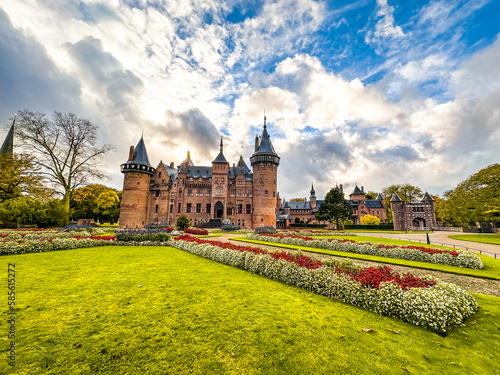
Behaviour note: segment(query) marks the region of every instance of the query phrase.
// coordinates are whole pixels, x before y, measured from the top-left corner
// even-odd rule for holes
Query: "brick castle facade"
[[[188,151],[186,159],[175,168],[173,163],[166,165],[161,162],[155,169],[150,164],[142,136],[136,147],[131,147],[128,161],[121,165],[121,171],[124,175],[124,180],[119,224],[121,228],[141,228],[148,224],[159,223],[173,226],[181,215],[187,215],[192,227],[211,220],[230,223],[253,229],[263,226],[276,226],[277,200],[277,171],[280,159],[275,151],[268,133],[265,116],[262,135],[255,138],[255,150],[250,159],[251,170],[241,156],[237,164],[230,166],[224,155],[222,137],[218,156],[212,161],[211,166],[195,166]]]

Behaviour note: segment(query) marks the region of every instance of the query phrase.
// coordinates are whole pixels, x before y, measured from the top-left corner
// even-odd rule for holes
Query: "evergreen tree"
[[[333,188],[326,194],[324,202],[320,205],[318,210],[315,216],[316,220],[321,221],[325,220],[332,223],[336,221],[337,229],[341,229],[342,224],[341,223],[345,220],[351,219],[352,215],[352,209],[348,202],[345,199],[343,194],[337,188]]]
[[[176,225],[179,230],[185,230],[183,229],[189,228],[190,224],[188,217],[185,215],[181,215],[177,220]]]

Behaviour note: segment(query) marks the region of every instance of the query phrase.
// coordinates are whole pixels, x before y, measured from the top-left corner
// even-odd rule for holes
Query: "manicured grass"
[[[17,366],[13,372],[4,359],[0,363],[0,373],[33,374],[154,374],[175,373],[222,374],[356,374],[363,373],[386,374],[414,373],[423,374],[491,374],[499,365],[500,331],[497,325],[500,314],[500,298],[477,295],[480,311],[445,337],[395,319],[384,317],[238,269],[226,266],[169,247],[137,247],[112,246],[106,247],[1,257],[1,269],[7,270],[7,263],[16,263],[17,310]],[[2,319],[2,332],[7,332],[6,319]],[[362,328],[372,328],[375,332],[365,333]],[[6,285],[2,284],[2,295],[6,296]]]
[[[274,243],[270,242],[251,240],[246,239],[243,237],[231,238],[233,240],[284,248],[307,251],[314,253],[332,255],[342,257],[372,261],[405,266],[446,272],[464,275],[500,280],[500,259],[496,259],[485,255],[477,254],[483,262],[484,268],[480,270],[423,262],[412,261],[371,255],[353,253],[308,247]],[[402,241],[390,239],[380,238],[378,243],[397,244],[393,241],[398,241],[405,245],[410,244],[421,245],[423,244],[413,243],[409,241]],[[324,238],[343,238],[352,239],[359,238],[360,236],[326,237]],[[376,239],[373,237],[367,237],[365,238]],[[442,248],[442,246],[435,246]],[[375,243],[375,241],[370,242]]]
[[[465,241],[484,243],[491,244],[500,245],[500,234],[461,234],[459,235],[453,235],[448,237],[450,238]]]
[[[404,231],[384,230],[362,230],[358,229],[354,230],[349,229],[345,231],[356,233],[380,233],[399,234],[403,234],[428,233],[432,233],[429,231]]]

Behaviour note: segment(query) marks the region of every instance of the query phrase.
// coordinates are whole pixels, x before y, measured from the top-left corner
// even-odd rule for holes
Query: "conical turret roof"
[[[351,192],[351,195],[364,195],[365,193],[356,185],[354,190],[352,194]]]
[[[376,199],[380,201],[385,199],[384,198],[381,194],[382,193],[378,193],[378,195]]]
[[[266,121],[266,117],[264,117],[264,126],[262,134],[260,138],[259,144],[259,148],[258,149],[253,155],[262,154],[272,154],[277,156],[277,154],[272,144],[269,134],[267,130]]]
[[[0,150],[0,156],[5,157],[12,158],[13,156],[14,133],[15,120],[15,118],[13,122],[13,123],[4,141]]]
[[[315,192],[314,187],[312,182],[311,190],[310,191],[310,195],[311,197],[315,197]]]
[[[133,157],[131,161],[129,162],[141,165],[150,166],[150,165],[146,149],[142,135],[141,138],[134,150]]]

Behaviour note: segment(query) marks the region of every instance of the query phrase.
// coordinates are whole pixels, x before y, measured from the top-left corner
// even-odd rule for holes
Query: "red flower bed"
[[[346,270],[336,266],[335,272],[349,275],[354,280],[362,284],[363,286],[378,289],[381,282],[385,282],[389,281],[398,284],[402,289],[428,287],[435,285],[435,281],[427,281],[410,274],[399,274],[388,267],[384,265],[379,267],[370,267],[364,268],[357,272]],[[178,240],[182,240],[202,244],[206,243],[223,248],[244,252],[248,251],[257,254],[269,254],[273,259],[278,260],[282,259],[291,262],[296,263],[298,266],[310,269],[316,269],[322,266],[321,262],[301,254],[298,258],[293,255],[283,251],[276,253],[271,253],[263,249],[247,246],[234,245],[230,243],[217,241],[211,241],[194,237],[187,235],[182,235],[173,239]]]
[[[421,246],[415,246],[411,245],[403,246],[392,245],[382,244],[374,244],[378,247],[388,249],[398,248],[409,249],[413,249],[432,254],[444,253],[448,253],[454,257],[458,257],[459,253],[455,251],[442,250],[438,249],[428,248]],[[258,235],[263,236],[267,236],[281,238],[299,238],[308,241],[314,240],[314,238],[301,236],[289,235],[285,235],[267,234],[263,233]],[[329,243],[330,242],[334,241],[342,243],[356,243],[356,241],[348,239],[328,239]],[[365,245],[370,243],[364,242],[358,242],[359,245]]]
[[[184,234],[185,233],[196,235],[207,235],[209,234],[208,230],[204,229],[197,229],[187,228],[184,230]]]

